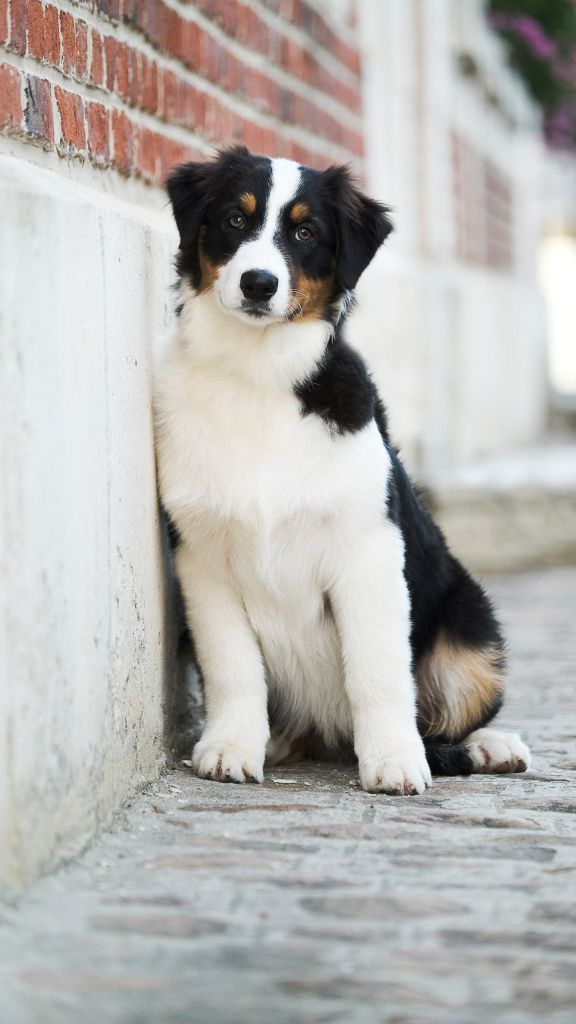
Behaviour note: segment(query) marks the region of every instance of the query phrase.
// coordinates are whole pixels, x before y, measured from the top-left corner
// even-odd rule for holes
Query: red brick
[[[95,6],[97,10],[107,17],[115,21],[119,20],[120,16],[121,0],[95,0]]]
[[[178,115],[178,102],[179,98],[178,91],[179,79],[170,69],[161,69],[160,74],[162,97],[162,103],[159,112],[163,119],[169,122],[176,122]]]
[[[128,48],[125,43],[120,42],[117,47],[116,54],[115,84],[116,90],[123,98],[127,98],[128,94],[128,81],[129,75]]]
[[[8,0],[0,0],[0,43],[5,43],[8,39]]]
[[[161,72],[162,90],[162,105],[160,111],[161,116],[170,123],[183,125],[188,128],[198,128],[205,130],[212,106],[221,109],[219,102],[187,82],[183,82],[171,71],[165,70]]]
[[[91,158],[100,163],[109,163],[110,155],[110,137],[109,112],[105,106],[99,103],[90,102],[86,106],[86,118],[88,151]]]
[[[26,131],[30,136],[49,142],[53,142],[54,134],[52,108],[52,95],[51,84],[48,80],[32,75],[25,75],[25,97],[24,120]]]
[[[59,64],[60,58],[59,12],[55,6],[50,4],[45,7],[44,12],[43,43],[43,56],[46,62],[54,66]]]
[[[127,100],[129,93],[129,72],[128,49],[125,44],[111,36],[105,36],[104,41],[104,48],[106,60],[106,84],[109,91],[117,93]]]
[[[161,135],[159,148],[160,164],[160,172],[159,181],[163,183],[170,171],[175,165],[194,160],[196,161],[205,159],[205,155],[191,146],[186,146],[181,143]]]
[[[139,127],[136,136],[137,143],[136,148],[136,156],[137,168],[140,175],[149,181],[158,181],[160,177],[160,158],[158,142],[158,134],[145,127]]]
[[[8,43],[8,48],[22,55],[26,53],[26,0],[11,0],[10,9],[10,29]]]
[[[140,104],[143,109],[151,113],[156,113],[158,109],[158,66],[155,61],[150,61],[143,55],[142,66],[142,76],[141,85]]]
[[[271,33],[267,24],[259,18],[254,11],[249,8],[245,8],[245,12],[244,21],[245,27],[243,39],[244,43],[249,46],[251,50],[261,53],[267,56],[269,54],[271,42]],[[234,35],[234,28],[230,34]]]
[[[105,56],[106,72],[106,86],[110,93],[114,91],[116,71],[116,57],[118,44],[116,39],[112,36],[104,36],[103,43]]]
[[[130,174],[134,167],[134,143],[132,123],[130,119],[124,112],[117,110],[112,110],[113,161],[115,167],[127,174]]]
[[[123,0],[122,11],[122,16],[123,20],[129,23],[138,23],[138,17],[141,0]]]
[[[65,11],[60,11],[60,23],[61,45],[62,49],[61,62],[62,68],[66,74],[70,74],[75,70],[76,64],[76,43],[75,22],[73,16],[69,13]]]
[[[103,57],[102,38],[98,32],[93,29],[91,30],[92,52],[92,57],[89,78],[90,82],[95,85],[103,85]]]
[[[77,21],[75,27],[76,61],[76,73],[79,78],[84,79],[87,77],[87,39],[88,27],[86,23],[82,21]]]
[[[21,77],[18,70],[8,65],[0,65],[0,129],[17,129],[21,126],[23,118],[21,91]]]
[[[79,151],[86,150],[86,133],[84,127],[84,104],[81,97],[56,85],[54,90],[60,118],[60,125],[61,129],[60,142],[65,142],[72,146]]]
[[[177,56],[187,66],[194,70],[198,69],[199,65],[201,44],[200,43],[202,31],[198,25],[193,22],[183,21],[179,38],[179,46]]]
[[[82,98],[73,93],[55,86],[55,94],[61,122],[61,143],[64,142],[78,151],[83,151],[86,147],[86,142],[84,122],[84,108]]]
[[[141,102],[141,83],[142,73],[141,68],[144,61],[148,62],[145,57],[132,48],[129,53],[128,66],[128,102],[135,106],[139,106]]]
[[[347,43],[341,36],[337,35],[321,15],[306,3],[298,2],[298,20],[304,29],[321,47],[325,49],[351,72],[357,76],[360,71],[360,63],[358,51]]]
[[[27,8],[26,12],[27,20],[27,53],[36,59],[41,59],[43,55],[44,33],[44,15],[41,0],[27,0]]]

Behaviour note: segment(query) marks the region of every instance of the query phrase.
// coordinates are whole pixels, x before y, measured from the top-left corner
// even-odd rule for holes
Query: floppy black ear
[[[208,203],[209,195],[209,181],[215,167],[214,163],[196,163],[192,162],[178,166],[168,177],[165,186],[168,193],[177,227],[180,235],[181,249],[189,249],[195,245],[204,214]]]
[[[388,215],[390,211],[387,207],[364,195],[356,186],[346,166],[329,168],[325,173],[333,199],[339,235],[337,270],[340,286],[346,290],[352,290],[356,285],[359,278],[371,261],[379,248],[393,229],[393,225]]]
[[[250,153],[244,145],[234,145],[217,150],[213,161],[205,162],[192,162],[176,167],[168,177],[165,186],[169,196],[180,237],[182,251],[194,248],[203,219],[210,202],[216,198],[217,184],[222,185],[222,175],[229,175],[233,181],[249,165]]]

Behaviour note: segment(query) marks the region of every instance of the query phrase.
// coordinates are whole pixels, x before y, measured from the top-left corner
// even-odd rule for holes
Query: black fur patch
[[[464,745],[425,739],[424,744],[427,760],[432,774],[439,776],[469,776],[473,771],[473,761],[468,751]]]
[[[374,384],[361,357],[343,341],[340,331],[337,327],[327,347],[323,360],[312,375],[294,387],[294,391],[300,402],[303,415],[317,414],[336,433],[340,434],[356,432],[366,426],[373,417],[377,398]]]
[[[504,643],[498,622],[486,593],[449,551],[443,534],[432,518],[408,476],[395,450],[389,446],[392,468],[388,498],[388,514],[401,530],[405,544],[405,574],[410,595],[412,620],[412,650],[415,663],[430,650],[441,629],[455,644],[476,649],[491,647],[501,650],[502,668],[504,664]]]

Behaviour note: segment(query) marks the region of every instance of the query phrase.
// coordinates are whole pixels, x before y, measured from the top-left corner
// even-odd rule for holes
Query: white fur
[[[466,738],[465,742],[474,764],[474,771],[480,773],[511,773],[524,771],[530,767],[531,759],[530,751],[517,734],[503,732],[490,728],[481,728],[472,733]]]
[[[156,404],[159,473],[162,498],[182,537],[176,562],[205,685],[207,719],[205,731],[194,752],[193,763],[200,775],[233,780],[261,779],[268,736],[267,697],[268,687],[287,711],[287,733],[294,737],[313,726],[329,742],[341,737],[353,738],[364,788],[389,792],[421,792],[432,782],[415,719],[415,691],[410,669],[409,602],[403,571],[403,540],[397,528],[383,517],[390,470],[389,457],[373,421],[358,433],[334,436],[318,416],[303,416],[291,387],[312,371],[324,351],[329,329],[326,323],[246,324],[224,312],[210,291],[197,296],[185,289],[179,336],[169,353],[158,382]],[[292,185],[286,172],[284,197]],[[334,614],[324,612],[327,595]]]
[[[247,320],[249,315],[241,313],[243,294],[240,288],[240,278],[245,271],[258,269],[270,272],[278,278],[278,289],[270,301],[270,315],[266,318],[267,322],[282,320],[288,312],[291,296],[289,271],[285,257],[275,243],[274,237],[278,229],[280,216],[284,208],[296,194],[300,180],[300,169],[295,162],[284,159],[271,160],[272,168],[272,187],[268,198],[265,218],[258,237],[241,245],[233,256],[218,273],[214,289],[217,298],[223,307]]]

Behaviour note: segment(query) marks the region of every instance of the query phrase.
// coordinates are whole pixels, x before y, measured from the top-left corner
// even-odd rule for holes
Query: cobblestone
[[[358,790],[353,771],[343,767],[308,765],[270,771],[262,787],[224,786],[196,779],[185,769],[173,770],[118,817],[115,825],[80,860],[41,882],[14,906],[0,910],[0,1018],[3,1024],[402,1024],[518,1024],[573,1021],[576,998],[576,755],[574,710],[576,570],[560,569],[494,578],[489,582],[510,633],[511,686],[501,724],[522,730],[533,748],[534,766],[528,775],[439,780],[426,795],[402,799],[366,794]]]

